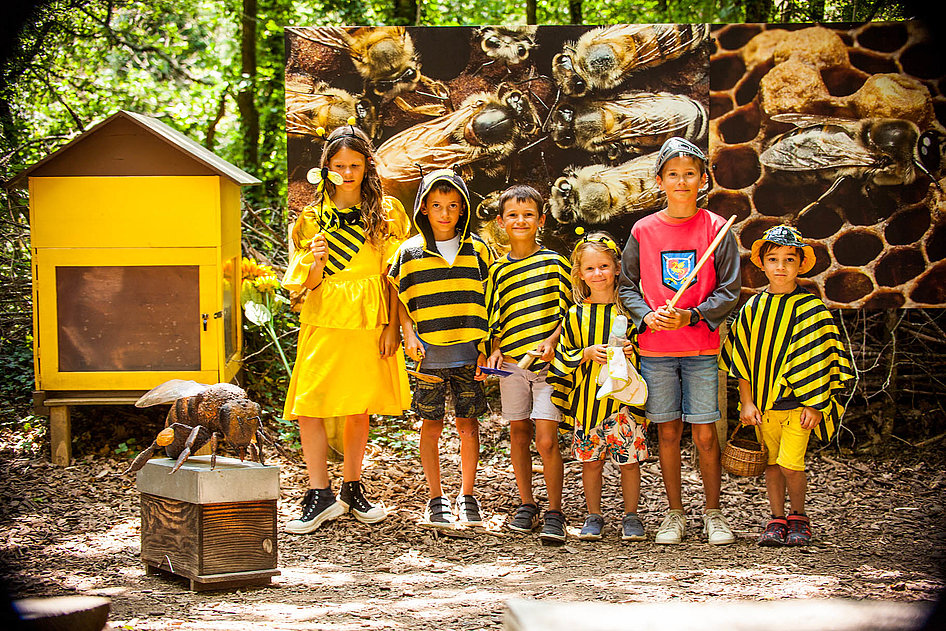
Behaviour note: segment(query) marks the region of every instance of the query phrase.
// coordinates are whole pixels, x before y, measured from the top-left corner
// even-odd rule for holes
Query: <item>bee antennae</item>
[[[925,165],[914,157],[913,162],[923,173],[929,177],[933,184],[940,193],[944,192],[938,181]]]
[[[496,63],[496,59],[492,59],[488,61],[481,64],[472,74],[472,76],[474,76],[479,73],[482,69],[489,65]]]
[[[420,178],[423,179],[424,175],[424,171],[423,166],[419,163],[414,162],[416,163],[413,164],[418,168],[420,174]]]
[[[519,150],[520,153],[532,148],[544,141],[550,136],[545,135],[529,144]]]

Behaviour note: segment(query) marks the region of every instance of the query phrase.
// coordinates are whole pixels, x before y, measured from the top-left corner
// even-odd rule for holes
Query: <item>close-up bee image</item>
[[[931,37],[920,21],[823,26],[668,24],[589,26],[369,27],[287,27],[286,84],[290,215],[299,211],[315,194],[305,175],[319,157],[322,128],[327,134],[353,117],[372,139],[384,189],[411,209],[420,179],[432,169],[451,168],[462,175],[470,191],[475,230],[498,251],[505,247],[502,231],[495,222],[499,193],[512,184],[530,184],[544,197],[547,216],[541,242],[567,255],[577,238],[575,228],[609,231],[622,246],[636,221],[667,204],[653,173],[656,152],[669,137],[685,137],[708,153],[710,178],[697,203],[726,218],[736,215],[733,230],[746,261],[750,245],[769,227],[788,222],[814,241],[817,263],[806,276],[830,307],[896,307],[946,304],[946,100],[941,64],[929,54]],[[746,271],[747,293],[765,280]]]
[[[619,95],[609,99],[564,100],[553,109],[548,124],[548,130],[554,143],[562,149],[578,148],[590,153],[601,154],[612,160],[628,154],[637,154],[658,150],[665,140],[673,136],[683,137],[695,143],[704,144],[708,125],[707,111],[702,104],[683,95],[639,92]]]
[[[709,38],[709,26],[705,24],[658,24],[654,25],[620,25],[596,28],[585,33],[575,42],[567,44],[562,52],[553,59],[552,73],[561,90],[568,96],[581,97],[587,94],[596,94],[618,88],[633,74],[677,58],[696,50]]]

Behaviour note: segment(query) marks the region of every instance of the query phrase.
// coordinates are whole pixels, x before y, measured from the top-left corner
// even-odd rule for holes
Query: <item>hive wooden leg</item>
[[[71,430],[70,405],[50,407],[50,429],[51,459],[54,464],[61,466],[69,466],[71,459]]]

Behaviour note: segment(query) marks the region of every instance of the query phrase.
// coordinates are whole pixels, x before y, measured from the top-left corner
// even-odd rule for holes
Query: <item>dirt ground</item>
[[[651,540],[663,513],[664,495],[656,461],[643,465],[641,514],[651,541],[628,545],[619,540],[620,508],[617,470],[606,468],[605,495],[607,534],[602,542],[580,542],[576,536],[584,516],[577,463],[567,463],[565,508],[570,524],[567,545],[543,548],[535,536],[512,535],[501,528],[517,504],[511,466],[501,450],[489,451],[482,461],[478,487],[488,526],[463,538],[450,538],[416,526],[426,496],[419,460],[370,446],[364,477],[370,497],[383,499],[391,513],[387,521],[368,527],[346,516],[306,537],[279,533],[279,575],[271,587],[223,592],[191,593],[182,579],[146,575],[139,558],[139,497],[132,476],[117,476],[128,461],[86,455],[68,468],[53,467],[46,458],[17,458],[10,449],[0,450],[0,549],[6,587],[14,597],[79,594],[111,597],[110,625],[115,629],[286,630],[411,629],[430,630],[499,628],[507,599],[514,597],[565,601],[640,602],[833,598],[933,601],[944,586],[946,457],[940,444],[920,452],[907,447],[886,458],[867,458],[827,451],[810,455],[808,512],[812,517],[816,541],[808,548],[760,549],[755,542],[767,513],[763,481],[723,475],[723,506],[739,538],[733,546],[713,547],[703,541],[698,520],[703,496],[697,470],[684,463],[684,495],[689,514],[687,538],[681,546],[656,546]],[[299,464],[270,458],[282,466],[279,529],[297,515],[306,480]],[[444,444],[445,487],[452,497],[459,484],[455,434]],[[544,484],[537,465],[534,484],[544,500]],[[499,427],[487,422],[481,433],[496,436]]]

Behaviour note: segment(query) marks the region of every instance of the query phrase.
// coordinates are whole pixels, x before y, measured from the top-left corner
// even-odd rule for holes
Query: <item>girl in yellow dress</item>
[[[319,167],[309,171],[308,180],[316,185],[316,200],[301,212],[291,232],[290,259],[282,285],[290,290],[310,289],[301,312],[297,356],[286,397],[284,419],[297,419],[310,487],[304,498],[301,518],[288,522],[286,532],[303,535],[350,510],[356,519],[372,524],[387,517],[383,506],[371,504],[365,497],[360,481],[362,462],[368,438],[370,414],[399,415],[411,405],[396,311],[397,299],[390,284],[384,281],[389,259],[409,232],[409,219],[396,198],[383,196],[370,141],[361,130],[351,125],[338,128],[326,138]],[[345,416],[343,482],[338,498],[333,495],[327,469],[328,442],[323,418]]]

